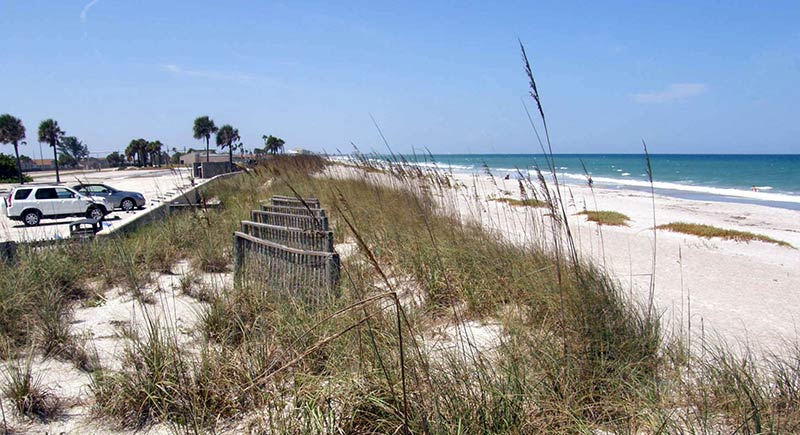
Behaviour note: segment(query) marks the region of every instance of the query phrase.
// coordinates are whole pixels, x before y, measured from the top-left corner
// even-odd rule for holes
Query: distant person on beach
[[[510,174],[506,174],[504,178],[504,180],[509,180],[510,178]]]
[[[593,180],[591,176],[588,176],[588,181],[587,179],[588,185],[590,188],[593,187]]]
[[[754,192],[758,192],[759,190],[754,184],[751,189]]]

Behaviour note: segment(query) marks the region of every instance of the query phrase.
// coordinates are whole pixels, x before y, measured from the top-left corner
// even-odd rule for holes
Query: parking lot
[[[107,227],[120,225],[158,205],[178,198],[183,192],[192,187],[190,172],[186,167],[176,169],[131,169],[123,170],[109,169],[101,171],[61,171],[61,184],[69,187],[83,183],[102,183],[120,190],[140,192],[145,196],[146,202],[144,209],[128,212],[116,210],[106,216],[103,224]],[[21,222],[7,219],[4,205],[0,219],[0,241],[15,241],[20,242],[57,239],[69,237],[69,224],[83,218],[76,217],[56,220],[50,219],[43,219],[40,225],[35,227],[27,227]],[[55,172],[28,173],[36,184],[55,183]],[[0,184],[0,194],[4,198],[15,184]]]

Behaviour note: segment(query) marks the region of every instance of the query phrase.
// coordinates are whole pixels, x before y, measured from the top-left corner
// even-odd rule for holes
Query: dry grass
[[[589,221],[598,223],[599,225],[622,226],[627,226],[627,222],[631,219],[627,215],[613,211],[595,211],[585,210],[576,214],[581,215],[585,215]]]
[[[46,422],[60,415],[63,409],[61,400],[42,385],[39,379],[33,372],[33,354],[31,353],[26,357],[8,364],[8,369],[5,375],[5,383],[2,390],[3,396],[11,402],[18,415],[41,420]]]
[[[767,372],[748,362],[732,362],[724,347],[702,359],[686,355],[678,365],[664,356],[676,354],[675,344],[663,340],[658,319],[624,298],[615,283],[594,267],[530,246],[515,245],[481,227],[444,213],[434,199],[445,191],[446,179],[417,172],[407,166],[343,179],[309,174],[320,166],[310,161],[294,166],[291,159],[277,159],[254,172],[221,182],[212,191],[226,206],[209,214],[176,216],[130,235],[124,248],[90,247],[89,263],[102,251],[107,262],[131,271],[107,276],[123,286],[138,275],[133,271],[170,269],[170,260],[154,251],[170,248],[171,258],[185,258],[196,266],[195,274],[207,266],[202,259],[214,259],[221,266],[230,264],[230,233],[259,201],[273,194],[317,196],[327,209],[338,240],[360,240],[362,248],[343,260],[343,279],[337,296],[315,305],[272,292],[261,283],[244,281],[232,287],[209,288],[202,298],[207,304],[192,345],[178,344],[176,328],[151,320],[143,334],[129,334],[121,369],[91,371],[97,413],[123,426],[134,428],[167,421],[183,433],[214,432],[219,421],[234,421],[255,411],[264,418],[252,427],[255,433],[393,433],[407,425],[409,433],[576,433],[598,429],[618,433],[696,433],[733,424],[746,433],[773,432],[790,433],[798,428],[798,370],[792,360],[776,360]],[[423,341],[439,324],[458,325],[467,319],[501,324],[501,336],[491,353],[475,350],[468,335],[452,338],[468,352],[436,353]],[[43,293],[20,308],[7,299],[6,313],[23,312],[38,303],[55,317],[36,326],[48,337],[67,340],[57,327],[70,315],[56,310],[57,297],[48,305]],[[82,294],[68,270],[55,267],[72,263],[82,252],[63,250],[38,258],[56,271],[64,294]],[[409,279],[421,302],[399,315],[386,291],[397,290],[382,277]],[[172,233],[189,227],[201,229],[190,243],[172,237]],[[180,282],[182,292],[196,296],[196,284],[190,274]],[[389,178],[406,182],[389,186],[375,180]],[[37,257],[24,257],[24,268],[34,267]],[[6,335],[23,343],[27,336]],[[687,411],[673,412],[679,402]]]
[[[781,246],[792,248],[789,243],[766,236],[749,232],[735,230],[725,229],[709,225],[680,222],[671,223],[660,225],[656,228],[707,238],[720,238],[730,240],[746,242],[754,241],[758,241],[775,244]]]
[[[517,199],[509,197],[503,197],[492,199],[492,201],[498,202],[505,203],[512,206],[527,207],[537,207],[535,208],[544,207],[548,207],[547,203],[543,201],[536,199]]]

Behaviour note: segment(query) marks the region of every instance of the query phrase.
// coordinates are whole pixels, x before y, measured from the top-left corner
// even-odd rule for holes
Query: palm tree
[[[209,142],[211,135],[217,132],[218,130],[213,121],[207,116],[203,116],[196,119],[195,118],[193,131],[194,133],[193,137],[196,139],[201,139],[205,138],[206,142],[206,161],[209,162]]]
[[[148,162],[149,146],[150,142],[144,139],[140,138],[131,141],[125,151],[125,155],[129,161],[135,161],[137,166],[146,166]]]
[[[269,136],[263,135],[262,138],[265,142],[265,148],[266,152],[272,154],[277,154],[280,150],[281,152],[285,144],[284,140],[274,136],[270,135]]]
[[[160,141],[156,140],[157,141],[148,142],[146,146],[147,153],[150,154],[151,164],[161,166],[161,150],[163,145]]]
[[[233,166],[233,161],[232,157],[234,144],[238,142],[240,138],[238,130],[227,124],[222,126],[217,133],[216,140],[217,145],[224,149],[225,148],[229,148],[229,158],[232,169]]]
[[[137,140],[132,140],[126,148],[124,152],[125,157],[128,161],[133,162],[135,157],[137,153]]]
[[[56,172],[56,182],[60,184],[60,179],[58,163],[57,147],[64,135],[64,131],[60,129],[60,128],[56,120],[50,119],[46,119],[40,123],[38,131],[38,140],[49,144],[53,148],[54,156],[54,161]]]
[[[13,144],[14,146],[17,163],[18,175],[20,184],[23,184],[24,182],[20,159],[18,150],[19,142],[25,138],[25,128],[21,120],[9,114],[0,115],[0,143],[7,144]]]

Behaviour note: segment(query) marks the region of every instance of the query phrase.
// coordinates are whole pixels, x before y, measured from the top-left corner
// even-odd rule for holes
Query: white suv
[[[49,218],[56,219],[75,216],[83,216],[94,219],[101,219],[114,207],[104,198],[85,196],[68,187],[57,185],[29,185],[13,188],[5,199],[6,216],[12,220],[22,221],[26,226],[38,226],[42,218]]]

